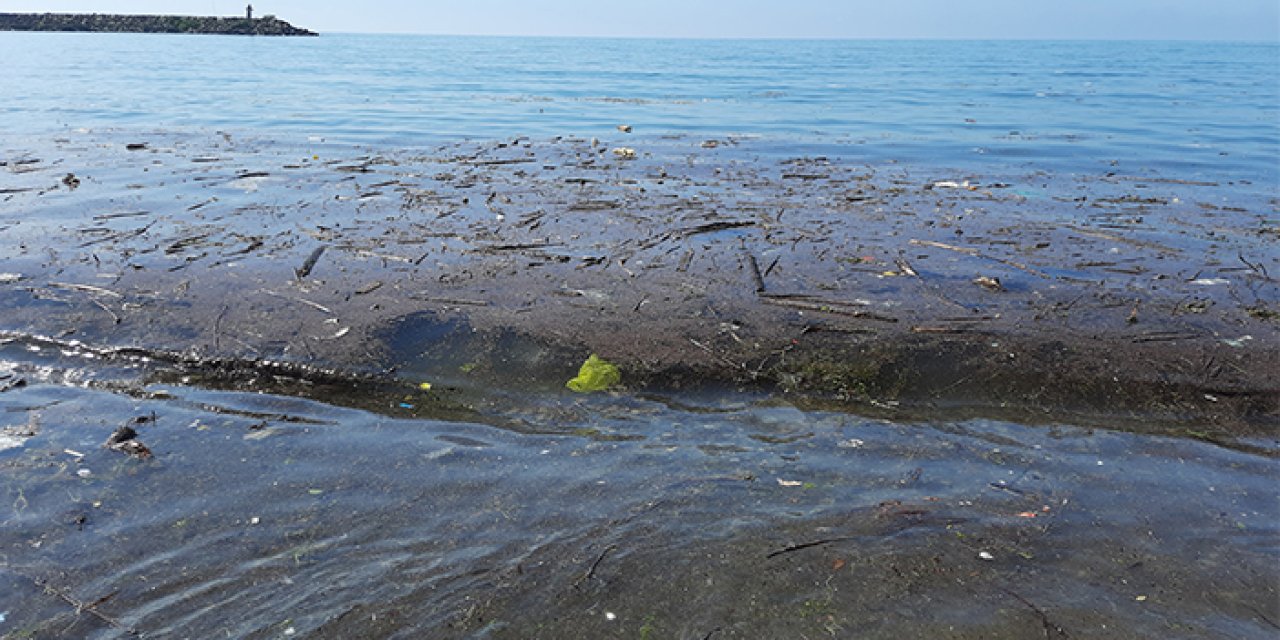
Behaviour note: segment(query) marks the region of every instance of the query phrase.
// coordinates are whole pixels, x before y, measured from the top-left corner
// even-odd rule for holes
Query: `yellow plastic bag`
[[[622,378],[619,369],[614,365],[592,354],[581,366],[578,376],[568,381],[566,385],[570,390],[581,393],[586,393],[605,390],[620,383]]]

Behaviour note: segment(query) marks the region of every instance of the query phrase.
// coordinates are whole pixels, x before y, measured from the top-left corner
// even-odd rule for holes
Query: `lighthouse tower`
[[[246,17],[249,21],[253,19],[253,7],[250,3],[246,8]]]

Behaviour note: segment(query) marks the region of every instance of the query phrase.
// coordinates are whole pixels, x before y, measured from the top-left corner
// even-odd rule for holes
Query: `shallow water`
[[[1028,261],[1046,277],[1006,268],[1007,314],[1034,284],[1094,281],[1121,296],[1081,315],[1123,323],[1136,291],[1185,292],[1199,311],[1173,310],[1205,326],[1219,309],[1276,302],[1265,233],[1274,233],[1280,135],[1280,49],[1275,44],[824,42],[716,42],[335,36],[295,40],[0,32],[0,156],[1,310],[0,362],[0,631],[6,638],[158,636],[457,637],[1272,637],[1280,623],[1276,436],[1261,428],[1225,447],[1197,438],[1197,425],[1178,424],[1179,439],[1042,416],[1035,426],[878,407],[878,418],[814,410],[791,396],[718,389],[572,395],[561,386],[571,373],[529,341],[475,338],[465,325],[407,320],[387,342],[401,383],[313,384],[270,369],[252,383],[198,375],[145,349],[301,356],[360,317],[352,307],[404,302],[393,275],[412,293],[470,297],[437,278],[495,241],[530,241],[468,196],[477,185],[513,198],[513,215],[604,200],[651,206],[629,194],[637,186],[685,198],[691,215],[794,197],[799,227],[858,224],[885,237],[881,247],[841,246],[849,258],[873,254],[871,274],[830,265],[820,237],[770,284],[844,283],[859,295],[901,295],[908,280],[878,278],[913,236],[951,241],[951,224],[989,237],[996,253],[1015,212],[1020,241],[1045,240]],[[899,232],[858,200],[831,201],[866,173],[894,207],[924,213]],[[971,264],[910,251],[925,278],[970,292]],[[640,148],[630,172],[601,161],[602,184],[568,183],[598,151],[624,144]],[[1229,315],[1205,338],[1243,353],[1270,334]],[[334,289],[297,280],[291,272],[327,233],[342,226],[320,269]],[[134,420],[154,459],[137,460],[101,446],[114,429]],[[729,228],[713,239],[773,252],[797,243]],[[996,194],[938,196],[933,182],[969,176]],[[824,155],[818,182],[784,178],[788,161]],[[545,172],[471,161],[527,152]],[[546,282],[512,297],[513,315],[540,303]],[[224,320],[201,305],[235,299],[246,306]],[[640,257],[673,268],[683,244]],[[389,283],[365,299],[339,288],[377,280]],[[468,369],[485,349],[490,371],[489,385]],[[616,291],[561,290],[593,302]],[[406,259],[436,250],[421,275]],[[111,346],[139,347],[133,357],[104,357]],[[618,248],[587,236],[585,254]],[[340,310],[298,306],[304,294]],[[77,298],[98,284],[122,290]],[[576,262],[536,272],[578,273]],[[448,199],[415,205],[432,189]],[[1079,195],[1102,204],[1077,211]],[[71,171],[84,185],[59,183]]]
[[[1059,629],[1074,637],[1270,637],[1277,619],[1275,562],[1280,516],[1274,497],[1278,461],[1201,442],[1057,425],[1034,427],[984,420],[900,422],[797,409],[783,398],[718,392],[666,395],[479,392],[464,394],[475,420],[388,417],[438,391],[313,401],[295,397],[156,383],[164,368],[146,361],[97,367],[81,353],[11,343],[3,347],[4,380],[28,382],[0,393],[0,425],[6,429],[2,499],[0,629],[14,637],[118,637],[132,629],[152,637],[199,631],[204,637],[347,637],[433,628],[438,636],[543,637],[749,637],[782,632],[887,637],[903,628],[927,635],[1022,637]],[[155,454],[141,461],[101,446],[116,426],[141,415],[140,438]],[[91,615],[73,608],[104,598]],[[343,409],[343,401],[383,410]]]

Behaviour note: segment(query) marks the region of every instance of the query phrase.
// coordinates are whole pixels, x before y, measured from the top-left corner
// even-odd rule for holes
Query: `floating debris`
[[[301,280],[309,276],[319,259],[326,249],[323,245],[313,250],[306,260],[303,263],[300,268],[296,269],[295,272],[297,279]]]
[[[600,358],[595,354],[591,354],[581,367],[578,376],[568,381],[565,386],[574,392],[585,393],[603,391],[622,382],[619,369],[613,364]]]
[[[114,431],[104,444],[106,448],[123,453],[139,459],[148,459],[154,456],[151,450],[137,439],[138,433],[134,428],[128,425],[123,425]],[[140,423],[148,421],[140,418],[134,421]]]
[[[1005,290],[999,279],[995,277],[984,276],[980,276],[971,281],[975,284],[994,292],[1000,292]]]

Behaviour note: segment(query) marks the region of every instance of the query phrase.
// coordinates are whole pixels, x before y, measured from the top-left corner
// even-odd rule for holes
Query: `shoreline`
[[[1211,439],[1271,435],[1280,421],[1280,353],[1278,259],[1270,257],[1266,202],[1217,204],[1233,187],[1142,176],[1015,177],[914,175],[911,167],[865,165],[843,158],[801,158],[761,162],[735,144],[622,138],[606,143],[578,140],[457,143],[424,153],[302,158],[232,143],[65,145],[57,157],[26,164],[6,157],[2,228],[11,239],[0,271],[17,276],[0,285],[5,331],[79,341],[100,348],[124,347],[181,354],[185,371],[218,361],[219,375],[251,385],[260,362],[277,360],[387,379],[427,379],[467,387],[510,386],[558,391],[591,352],[620,365],[626,390],[726,387],[775,392],[798,403],[902,418],[933,413],[1065,420]]]

